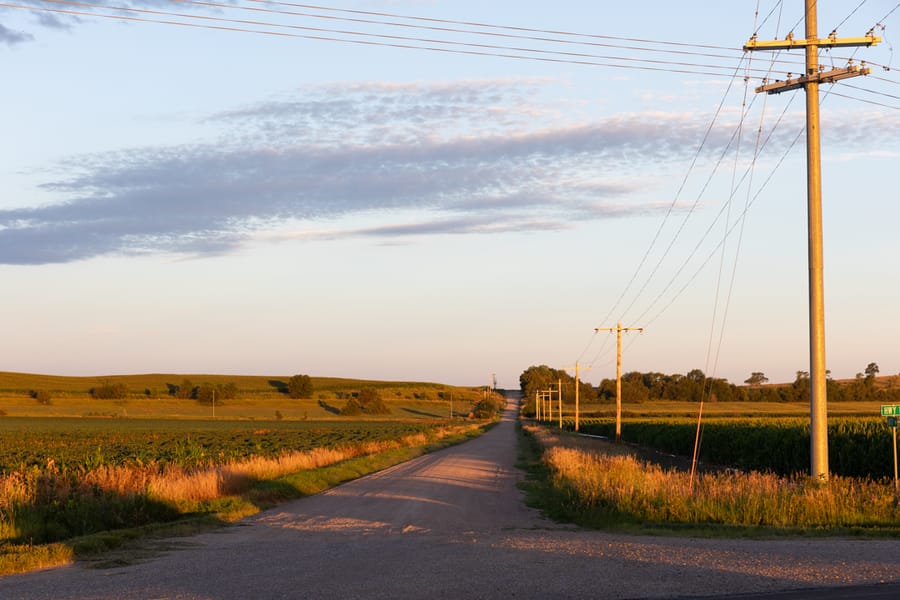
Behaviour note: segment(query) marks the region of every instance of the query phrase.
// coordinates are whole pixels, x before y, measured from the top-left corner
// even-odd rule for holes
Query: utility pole
[[[541,419],[541,410],[539,395],[539,393],[536,389],[535,394],[535,419],[539,422]]]
[[[575,432],[579,432],[579,423],[580,401],[580,392],[579,363],[577,360],[575,363]],[[586,368],[590,371],[590,365]]]
[[[810,386],[811,476],[823,482],[828,480],[829,474],[827,436],[827,402],[826,383],[822,215],[819,104],[819,83],[833,83],[843,79],[869,74],[871,69],[850,64],[846,68],[827,70],[817,62],[819,48],[872,46],[882,40],[870,30],[865,37],[838,39],[836,30],[825,39],[818,39],[817,22],[817,0],[805,0],[805,39],[797,40],[790,33],[785,40],[758,41],[755,34],[744,46],[744,51],[765,50],[786,50],[806,48],[805,74],[792,80],[789,73],[786,81],[766,82],[754,91],[772,94],[804,88],[806,92],[807,146],[809,305]]]
[[[580,400],[580,393],[579,386],[580,388],[579,369],[579,362],[575,361],[574,369],[575,371],[575,379],[574,377],[575,385],[575,432],[579,431],[579,422]],[[561,367],[566,370],[573,367]],[[590,370],[590,366],[586,368]]]
[[[617,362],[616,385],[616,443],[621,443],[621,376],[622,346],[621,342],[622,336],[622,332],[637,331],[643,334],[643,328],[623,328],[621,323],[617,323],[617,327],[613,328],[595,328],[595,332],[606,331],[616,331],[617,335]]]
[[[561,381],[561,377],[558,380],[558,386],[557,390],[558,396],[559,420],[559,427],[561,431],[563,424],[563,415],[562,402]]]
[[[580,387],[579,374],[579,364],[576,360],[575,367],[575,423],[574,428],[577,433],[579,430],[579,412],[580,408],[579,403],[580,392],[579,387]]]

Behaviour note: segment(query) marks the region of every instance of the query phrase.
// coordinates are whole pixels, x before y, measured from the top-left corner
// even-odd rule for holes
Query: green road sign
[[[887,425],[892,428],[896,428],[898,424],[898,417],[890,416],[891,417],[887,417]]]
[[[881,405],[881,416],[900,416],[900,405]]]

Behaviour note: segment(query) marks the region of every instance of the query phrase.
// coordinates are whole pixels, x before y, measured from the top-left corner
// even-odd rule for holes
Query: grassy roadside
[[[138,559],[144,552],[148,541],[194,534],[231,523],[286,501],[314,494],[345,482],[407,461],[427,453],[466,441],[482,433],[493,424],[459,426],[448,434],[437,438],[419,439],[420,443],[401,447],[394,447],[315,468],[300,469],[268,478],[260,476],[233,493],[197,498],[188,497],[170,502],[182,515],[178,520],[136,527],[117,529],[48,544],[0,544],[0,576],[70,563],[75,560],[88,560],[99,566],[126,564]]]
[[[601,449],[591,441],[568,434],[556,435],[538,427],[522,426],[520,430],[520,465],[529,475],[523,485],[529,505],[542,510],[551,518],[587,527],[623,532],[712,537],[834,536],[900,537],[900,511],[891,486],[884,482],[834,477],[828,485],[820,485],[803,477],[789,478],[757,473],[703,473],[696,479],[693,490],[689,489],[687,472],[636,458],[624,447],[606,445]]]

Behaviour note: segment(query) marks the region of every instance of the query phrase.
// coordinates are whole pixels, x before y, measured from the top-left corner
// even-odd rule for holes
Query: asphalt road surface
[[[524,506],[515,482],[522,476],[515,468],[516,446],[513,410],[508,410],[500,425],[476,440],[437,452],[314,496],[285,504],[222,530],[170,542],[134,565],[100,569],[74,565],[0,579],[0,599],[194,599],[199,600],[309,598],[323,599],[474,598],[611,598],[770,597],[794,600],[801,598],[900,598],[900,586],[894,583],[900,562],[900,540],[791,539],[787,540],[717,540],[614,535],[552,523]],[[772,595],[785,590],[802,590],[799,595]]]

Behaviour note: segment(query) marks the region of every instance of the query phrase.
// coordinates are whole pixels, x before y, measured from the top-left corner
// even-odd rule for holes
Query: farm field
[[[752,471],[771,472],[782,475],[802,473],[808,469],[810,459],[808,417],[711,417],[704,419],[701,434],[700,460],[706,463]],[[882,417],[857,417],[839,416],[829,418],[828,431],[830,470],[837,475],[881,480],[893,474],[891,431]],[[681,417],[648,417],[622,419],[622,440],[681,456],[691,456],[696,434],[696,419]],[[587,418],[580,421],[580,432],[612,438],[615,434],[615,421],[611,418]],[[574,419],[568,418],[562,423],[565,429],[574,430]]]
[[[738,417],[795,416],[800,417],[809,415],[809,403],[753,402],[706,402],[703,407],[703,416],[716,417]],[[684,402],[666,401],[629,404],[625,401],[622,408],[623,417],[696,417],[700,406],[695,402]],[[831,402],[828,407],[829,416],[879,416],[881,402]],[[580,405],[580,417],[615,417],[615,405],[607,403],[592,403]],[[574,406],[563,404],[563,415],[574,417]]]
[[[311,398],[297,399],[289,397],[285,392],[289,376],[240,376],[189,374],[162,374],[84,377],[66,377],[19,373],[0,372],[0,413],[12,417],[63,417],[187,419],[209,419],[304,420],[344,419],[338,414],[346,400],[366,388],[375,388],[391,411],[389,415],[364,415],[368,419],[395,420],[431,420],[449,417],[451,398],[455,416],[466,416],[472,405],[482,397],[481,389],[429,383],[375,381],[312,377],[313,391]],[[236,398],[217,401],[214,405],[187,398],[174,398],[169,391],[186,380],[195,385],[232,385],[237,389]],[[91,396],[90,389],[104,384],[122,384],[129,390],[126,397],[118,399],[99,399]],[[43,404],[34,398],[35,392],[43,392],[50,398]]]
[[[253,456],[269,458],[282,453],[394,440],[430,431],[436,423],[422,420],[400,422],[378,421],[266,421],[143,419],[92,419],[7,417],[0,419],[0,474],[52,465],[59,470],[90,470],[99,467],[157,463],[162,467],[173,465],[189,468],[241,460]]]
[[[98,377],[64,377],[0,372],[0,574],[71,560],[76,548],[121,544],[120,536],[141,535],[134,528],[158,527],[174,521],[227,522],[252,514],[278,501],[314,493],[343,481],[402,462],[438,447],[476,435],[491,421],[466,419],[485,394],[485,390],[428,383],[383,382],[349,379],[311,378],[313,392],[301,400],[288,395],[288,377],[258,377],[166,374]],[[201,401],[197,390],[203,387],[230,392],[224,402]],[[115,399],[97,398],[91,389],[100,386],[117,390]],[[178,394],[179,390],[193,390],[193,395]]]

